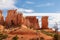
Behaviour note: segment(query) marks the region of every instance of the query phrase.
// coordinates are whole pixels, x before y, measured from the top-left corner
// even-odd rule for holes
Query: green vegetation
[[[18,36],[17,35],[13,37],[12,40],[18,40]]]
[[[60,40],[60,35],[59,34],[55,34],[54,36],[54,40]]]
[[[36,32],[39,32],[39,30],[36,30]]]
[[[60,35],[58,35],[58,40],[60,40]]]
[[[41,32],[49,36],[50,36],[54,37],[55,33],[51,33],[43,30],[41,30]]]
[[[9,35],[0,33],[0,40],[6,39],[8,36]]]
[[[40,33],[40,31],[38,30],[36,30],[36,34],[39,35]]]
[[[60,40],[60,35],[59,34],[47,32],[43,30],[41,30],[41,32],[49,36],[55,37],[54,38],[54,40]]]
[[[58,40],[58,34],[55,34],[54,36],[54,40]]]

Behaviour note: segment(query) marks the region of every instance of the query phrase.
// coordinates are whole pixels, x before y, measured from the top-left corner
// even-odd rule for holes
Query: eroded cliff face
[[[22,25],[23,23],[23,14],[22,13],[18,13],[17,16],[17,23],[18,25]]]
[[[39,29],[40,29],[38,20],[36,17],[37,16],[28,16],[24,17],[22,13],[18,12],[16,11],[18,10],[8,10],[7,15],[5,21],[6,24],[11,26],[12,25],[24,25],[28,27],[28,28]],[[42,28],[41,29],[48,29],[48,16],[43,16],[42,19]],[[3,24],[4,20],[3,16],[2,15],[2,11],[0,9],[0,24]]]
[[[25,25],[29,28],[31,24],[29,20],[24,17],[23,20],[23,25]]]
[[[23,17],[22,13],[15,12],[17,11],[15,10],[8,10],[8,12],[5,22],[6,20],[6,24],[10,25],[8,24],[13,25],[22,25],[23,21]]]
[[[8,10],[8,12],[5,22],[6,20],[6,24],[11,25],[13,25],[11,24],[17,25],[17,14],[16,10]]]
[[[2,10],[0,10],[0,24],[3,24],[4,22],[4,18],[2,14]]]
[[[42,29],[48,29],[48,16],[42,16]]]
[[[30,27],[34,29],[40,29],[38,21],[39,20],[35,17],[37,16],[31,16],[23,17],[23,14],[21,13],[16,12],[16,10],[8,10],[8,13],[6,19],[6,24],[9,25],[24,25],[28,27]]]
[[[39,20],[35,17],[37,16],[27,16],[26,19],[28,19],[30,22],[30,27],[34,29],[40,29],[38,21]]]

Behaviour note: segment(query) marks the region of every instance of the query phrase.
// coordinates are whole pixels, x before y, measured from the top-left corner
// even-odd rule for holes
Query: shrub
[[[58,36],[58,40],[60,40],[60,33]]]
[[[0,33],[0,40],[6,39],[8,36],[9,35]]]
[[[40,37],[40,40],[44,40],[44,38],[42,37]]]
[[[12,40],[18,40],[18,36],[17,35],[13,37]]]
[[[49,36],[52,36],[53,38],[54,34],[55,33],[50,33],[46,31],[42,30],[41,31],[41,32]]]
[[[32,38],[29,40],[39,40],[39,38]]]
[[[58,34],[55,34],[54,36],[54,40],[58,40]]]

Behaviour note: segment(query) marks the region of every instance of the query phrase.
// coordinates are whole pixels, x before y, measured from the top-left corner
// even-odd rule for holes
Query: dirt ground
[[[42,33],[39,34],[41,35],[37,35],[33,34],[34,35],[30,34],[22,34],[24,35],[19,34],[7,34],[9,35],[7,39],[5,40],[12,40],[12,38],[16,35],[18,36],[18,40],[32,40],[30,39],[40,40],[40,37],[43,37],[44,39],[45,40],[52,40],[54,39],[50,36],[48,36]]]

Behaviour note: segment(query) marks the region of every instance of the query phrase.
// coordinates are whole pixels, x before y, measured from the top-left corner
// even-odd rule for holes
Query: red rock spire
[[[48,16],[42,16],[42,29],[48,29]]]
[[[4,18],[2,14],[2,10],[0,10],[0,24],[3,24],[4,22]]]

